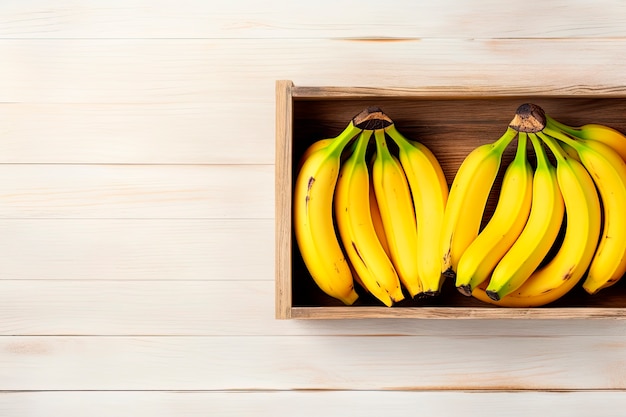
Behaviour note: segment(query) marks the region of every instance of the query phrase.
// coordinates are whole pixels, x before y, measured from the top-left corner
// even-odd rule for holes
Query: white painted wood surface
[[[5,416],[265,416],[371,415],[480,416],[622,416],[626,401],[626,321],[555,321],[326,320],[310,322],[274,320],[274,81],[280,78],[311,86],[479,86],[512,88],[530,85],[567,92],[626,86],[626,3],[616,0],[461,1],[313,2],[236,0],[220,3],[192,0],[60,0],[0,1],[0,250],[0,415]]]

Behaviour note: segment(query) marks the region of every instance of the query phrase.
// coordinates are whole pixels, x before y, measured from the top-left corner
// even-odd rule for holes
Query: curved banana
[[[503,153],[509,144],[518,132],[509,126],[505,133],[495,142],[479,146],[471,151],[462,162],[456,173],[451,186],[444,214],[440,242],[440,251],[441,271],[444,277],[455,279],[457,265],[462,254],[478,234],[482,220],[486,203],[499,170]]]
[[[325,139],[321,139],[314,142],[310,145],[307,148],[298,161],[298,166],[297,164],[296,172],[300,171],[304,163],[314,152],[318,150],[326,147],[333,142],[334,138],[329,138]]]
[[[314,281],[323,292],[351,306],[359,297],[354,288],[353,276],[335,231],[333,220],[333,196],[339,173],[341,153],[345,147],[361,130],[351,122],[340,135],[335,138],[329,145],[311,153],[303,163],[297,176],[293,194],[293,221],[296,240],[303,260]]]
[[[623,212],[626,205],[626,163],[613,148],[601,142],[593,140],[574,139],[561,131],[546,127],[545,133],[568,144],[577,151],[582,163],[592,176],[601,199],[602,205],[604,225],[597,249],[582,287],[590,294],[594,294],[604,288],[611,286],[621,279],[626,272],[626,217]]]
[[[370,195],[369,199],[370,205],[370,210],[373,223],[376,233],[387,255],[391,257],[389,245],[386,237],[384,227],[380,210],[376,197],[374,189],[374,185],[372,180],[372,176],[370,174]]]
[[[572,127],[562,123],[546,115],[547,123],[548,127],[554,130],[560,130],[571,136],[581,139],[599,141],[612,148],[620,155],[622,159],[626,160],[626,136],[617,130],[605,125],[592,123],[583,125],[579,127]]]
[[[520,288],[498,301],[493,300],[486,295],[484,286],[475,289],[472,295],[483,301],[505,307],[538,307],[554,302],[566,294],[579,283],[587,270],[595,251],[601,228],[601,208],[599,198],[593,180],[582,164],[568,155],[555,140],[539,132],[541,139],[549,146],[557,161],[557,180],[564,199],[566,218],[566,228],[562,243],[554,257],[534,272]]]
[[[533,190],[531,211],[525,226],[518,238],[498,263],[493,271],[486,289],[486,294],[492,299],[498,301],[519,288],[530,276],[541,263],[550,250],[559,233],[564,215],[564,202],[557,181],[555,167],[550,163],[543,147],[534,135],[530,135],[537,159],[537,165],[533,180]]]
[[[345,162],[341,168],[335,191],[335,199],[334,204],[336,221],[341,239],[351,264],[365,287],[375,297],[389,307],[404,298],[399,278],[376,233],[371,216],[369,197],[370,193],[370,182],[366,159],[366,153],[372,130],[364,130],[360,135],[355,151]]]
[[[471,296],[473,289],[488,279],[497,264],[513,244],[523,230],[530,212],[532,197],[533,171],[526,153],[527,133],[520,132],[518,136],[518,143],[515,158],[506,169],[502,182],[500,194],[493,214],[483,229],[462,254],[458,262],[455,285],[460,292],[467,296]]]
[[[433,181],[438,187],[438,189],[433,191],[434,194],[442,199],[444,209],[446,204],[449,192],[449,186],[444,172],[439,161],[433,152],[425,145],[418,141],[405,138],[406,141],[419,151],[421,154],[421,158],[411,148],[405,149],[403,148],[409,160],[425,158],[430,162],[430,166],[426,165],[417,167],[417,173],[421,173],[428,176],[430,178],[427,182]],[[399,136],[395,136],[396,131],[395,126],[390,126],[387,130],[388,134],[396,137],[394,140],[396,143],[401,142],[400,137],[404,138],[398,133]],[[429,173],[432,168],[432,177]],[[428,201],[431,199],[425,199]]]
[[[440,251],[438,245],[432,242],[439,242],[445,208],[448,196],[448,184],[442,168],[436,157],[428,147],[417,141],[409,140],[398,131],[393,123],[384,130],[398,147],[398,157],[402,168],[406,176],[413,202],[414,214],[417,224],[417,245],[416,250],[413,254],[417,263],[417,274],[421,283],[422,292],[427,295],[436,295],[441,291],[442,281]]]
[[[417,228],[414,207],[408,182],[400,163],[391,153],[388,149],[384,129],[376,129],[374,133],[376,145],[376,150],[371,175],[377,203],[379,208],[391,260],[397,272],[401,282],[412,298],[422,292],[422,286],[418,276],[417,261]]]

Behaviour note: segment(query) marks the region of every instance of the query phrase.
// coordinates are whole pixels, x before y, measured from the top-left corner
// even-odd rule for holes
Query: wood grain
[[[0,337],[0,390],[314,390],[321,389],[344,390],[410,390],[465,389],[546,390],[556,387],[567,390],[580,389],[626,389],[624,370],[625,336],[557,336],[540,338],[491,336],[476,337],[412,336],[365,337],[357,336],[298,336],[132,337],[22,336]]]
[[[0,219],[0,236],[11,237],[0,240],[0,251],[3,255],[0,261],[0,276],[4,280],[66,280],[155,281],[168,280],[172,281],[253,280],[271,281],[274,274],[274,219],[268,219],[43,219]]]
[[[22,417],[39,417],[43,415],[62,415],[68,417],[82,417],[87,414],[93,417],[133,417],[143,415],[154,417],[172,417],[182,415],[192,417],[212,415],[239,417],[246,414],[261,417],[289,416],[310,417],[326,416],[333,417],[353,413],[366,417],[380,416],[380,409],[385,409],[385,415],[391,417],[414,416],[416,407],[421,414],[431,417],[447,417],[461,413],[466,417],[482,417],[504,412],[511,417],[526,417],[530,414],[543,416],[548,410],[552,417],[586,417],[590,415],[600,415],[604,417],[622,417],[622,411],[626,405],[624,391],[610,391],[531,392],[525,391],[482,392],[428,391],[279,391],[221,392],[192,391],[139,392],[117,391],[95,392],[74,391],[56,392],[4,392],[0,394],[0,411],[5,415],[18,415]]]
[[[623,73],[619,70],[626,62],[623,52],[626,39],[602,39],[435,39],[394,43],[323,39],[279,39],[255,40],[186,39],[182,40],[116,39],[0,40],[0,52],[7,62],[0,70],[0,102],[15,103],[183,104],[195,105],[212,103],[216,112],[221,101],[259,103],[261,110],[272,114],[274,107],[262,109],[274,100],[274,82],[278,79],[290,79],[300,86],[418,87],[422,86],[473,87],[489,86],[503,90],[528,87],[563,89],[576,87],[590,90],[623,87]],[[533,51],[532,60],[526,56],[529,50]],[[359,70],[341,71],[347,66]],[[254,54],[241,54],[247,50],[254,50]]]
[[[272,99],[261,92],[251,92],[264,96],[264,102],[254,102],[248,98],[231,101],[218,97],[206,97],[203,102],[195,103],[169,99],[152,103],[133,103],[132,99],[119,90],[118,103],[58,103],[24,102],[0,103],[0,131],[4,133],[0,146],[0,163],[57,163],[192,164],[274,164],[274,154],[269,139],[273,134],[274,109]]]
[[[149,8],[140,0],[113,0],[103,4],[95,0],[76,2],[65,0],[52,3],[46,0],[33,1],[1,4],[0,36],[7,38],[157,38],[253,38],[257,39],[278,38],[325,38],[329,37],[397,39],[412,38],[549,38],[616,37],[625,35],[626,11],[622,2],[612,0],[567,2],[531,0],[521,3],[501,2],[478,0],[470,3],[459,0],[441,0],[437,3],[398,0],[388,3],[374,3],[358,8],[348,2],[334,2],[331,7],[321,7],[316,3],[296,3],[285,0],[276,0],[262,5],[252,0],[244,0],[216,5],[190,0],[172,1],[164,0],[154,1]]]
[[[291,260],[292,242],[288,237],[292,235],[292,184],[298,173],[293,172],[294,154],[294,123],[293,102],[292,93],[293,85],[291,81],[282,80],[276,82],[276,128],[275,191],[275,219],[276,223],[275,242],[275,288],[276,318],[289,318],[293,303],[292,296],[292,276],[290,272],[292,268]]]
[[[175,218],[274,218],[273,198],[274,167],[270,165],[189,165],[59,164],[49,165],[35,164],[0,164],[0,177],[11,180],[0,183],[0,218]]]
[[[274,281],[260,280],[252,274],[253,266],[247,272],[241,267],[232,266],[241,275],[219,280],[215,275],[202,280],[182,280],[173,273],[170,280],[163,274],[137,280],[113,276],[105,280],[91,278],[63,280],[0,280],[0,335],[46,336],[71,335],[97,337],[103,335],[118,336],[303,336],[315,338],[319,336],[438,336],[445,337],[468,336],[472,337],[497,336],[508,337],[512,344],[516,338],[579,336],[622,337],[626,332],[626,321],[575,319],[516,320],[488,318],[466,320],[410,319],[399,313],[394,317],[388,313],[377,319],[337,319],[345,316],[346,309],[327,312],[333,319],[304,320],[274,320]],[[450,348],[462,355],[465,346],[458,344]],[[126,268],[143,268],[139,262]],[[53,267],[43,264],[42,272]]]

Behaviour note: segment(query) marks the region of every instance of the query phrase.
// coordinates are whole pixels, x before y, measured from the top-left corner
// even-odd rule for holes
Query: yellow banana
[[[329,138],[325,139],[321,139],[314,142],[308,147],[300,158],[295,172],[299,172],[303,165],[305,161],[309,158],[311,154],[318,150],[326,147],[333,142],[334,138]]]
[[[592,123],[583,125],[579,127],[572,127],[562,123],[546,115],[547,125],[554,130],[559,130],[564,132],[571,136],[581,139],[599,141],[612,148],[620,155],[622,159],[626,160],[626,136],[617,130],[605,125]]]
[[[499,170],[503,153],[509,144],[518,132],[509,126],[505,133],[495,142],[479,146],[471,151],[462,162],[456,173],[451,186],[444,214],[440,242],[440,251],[441,271],[444,277],[455,279],[457,265],[462,254],[478,234],[482,220],[486,203]]]
[[[387,306],[391,306],[404,298],[399,278],[393,265],[376,234],[371,215],[369,198],[370,194],[370,182],[366,159],[366,153],[372,130],[364,130],[360,135],[355,151],[350,155],[341,168],[335,191],[335,197],[334,204],[336,221],[341,239],[351,264],[368,291]]]
[[[533,171],[527,156],[526,149],[527,137],[526,133],[520,132],[518,136],[518,145],[515,157],[505,171],[497,204],[494,213],[484,228],[467,248],[460,257],[456,273],[456,285],[460,292],[467,296],[471,296],[473,289],[483,282],[488,279],[497,264],[517,239],[524,228],[530,212],[532,197]]]
[[[545,258],[557,237],[562,224],[564,213],[564,202],[557,181],[555,167],[550,163],[541,143],[532,135],[531,139],[537,159],[537,165],[533,180],[533,190],[531,210],[525,226],[518,238],[498,263],[493,271],[486,289],[486,294],[492,299],[498,301],[519,288],[530,276]]]
[[[484,286],[474,289],[473,296],[483,301],[506,307],[538,307],[554,302],[566,294],[579,283],[587,270],[595,251],[601,228],[601,208],[599,198],[594,183],[588,172],[578,160],[572,158],[551,138],[539,132],[538,134],[549,147],[557,159],[557,180],[564,199],[566,218],[566,228],[562,243],[553,258],[534,272],[520,288],[498,301],[493,300],[486,295]]]
[[[359,296],[355,290],[351,271],[335,231],[333,220],[333,196],[339,173],[341,153],[345,147],[361,130],[352,122],[330,144],[311,153],[303,163],[297,175],[293,196],[293,217],[295,235],[301,256],[314,281],[323,292],[349,305],[353,304]]]
[[[414,297],[422,292],[422,288],[417,269],[417,228],[414,208],[408,182],[399,161],[389,152],[383,128],[374,131],[376,150],[371,175],[377,203],[379,208],[391,260],[397,272],[401,282],[407,290],[410,296]]]
[[[418,158],[418,154],[410,155],[413,151],[410,147],[405,151],[409,160],[415,159],[418,160],[424,158],[430,162],[430,168],[428,165],[418,166],[417,173],[428,174],[432,168],[432,176],[428,182],[433,181],[439,188],[433,191],[435,196],[439,196],[443,201],[444,211],[449,192],[449,186],[444,172],[440,164],[440,162],[432,151],[425,145],[418,141],[405,138],[407,141],[421,152],[421,158]],[[395,126],[390,126],[387,131],[390,136],[396,132]],[[431,199],[427,198],[428,202]]]
[[[413,256],[416,258],[418,274],[423,293],[427,295],[437,295],[441,290],[442,283],[441,264],[441,257],[439,246],[433,242],[439,242],[443,223],[444,213],[449,191],[446,177],[440,164],[436,157],[428,147],[417,141],[408,140],[392,124],[386,128],[386,132],[398,147],[398,156],[401,166],[405,173],[413,201],[417,226],[417,249]]]
[[[371,215],[374,227],[377,235],[384,249],[388,256],[390,256],[390,250],[385,233],[384,227],[380,210],[376,197],[373,183],[371,174],[370,176],[370,196],[369,198]]]
[[[623,212],[626,205],[626,163],[613,148],[599,141],[594,140],[574,139],[561,131],[554,129],[550,126],[545,128],[545,133],[568,144],[576,150],[582,163],[592,176],[601,199],[604,225],[597,249],[582,287],[589,293],[593,294],[616,283],[626,272],[626,217]]]

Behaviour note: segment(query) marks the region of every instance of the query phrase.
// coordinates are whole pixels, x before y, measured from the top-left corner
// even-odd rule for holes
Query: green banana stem
[[[493,142],[493,146],[499,153],[503,153],[504,151],[509,145],[512,141],[520,132],[511,127],[508,127],[504,134],[500,138]]]
[[[530,135],[525,132],[519,132],[517,142],[517,149],[513,164],[514,163],[522,163],[526,160],[527,148],[527,136]]]
[[[561,146],[557,140],[543,132],[537,132],[537,136],[548,146],[553,154],[559,162],[565,162],[567,155],[565,151]]]
[[[389,151],[385,145],[385,130],[383,129],[378,129],[374,131],[374,132],[376,147],[376,152],[379,154],[383,155],[387,155]]]
[[[550,163],[541,142],[537,137],[537,135],[529,135],[536,155],[537,163],[537,169],[546,169]]]
[[[563,131],[573,136],[578,136],[579,133],[580,135],[580,130],[574,127],[569,126],[554,119],[547,115],[546,116],[546,122],[547,120],[546,126],[559,130]]]
[[[365,157],[369,143],[370,138],[373,132],[372,130],[362,130],[356,142],[354,153],[355,153],[355,157],[359,160],[365,160]]]
[[[576,138],[563,131],[558,129],[554,129],[550,126],[546,126],[543,132],[545,134],[572,147],[577,151],[584,145],[583,139]]]
[[[328,147],[328,156],[338,157],[340,153],[341,154],[348,143],[359,133],[364,130],[354,125],[355,124],[351,121],[345,129],[332,142]]]
[[[391,124],[384,129],[385,131],[398,146],[400,148],[404,148],[408,146],[413,146],[407,138],[405,137],[396,129],[395,124]]]

